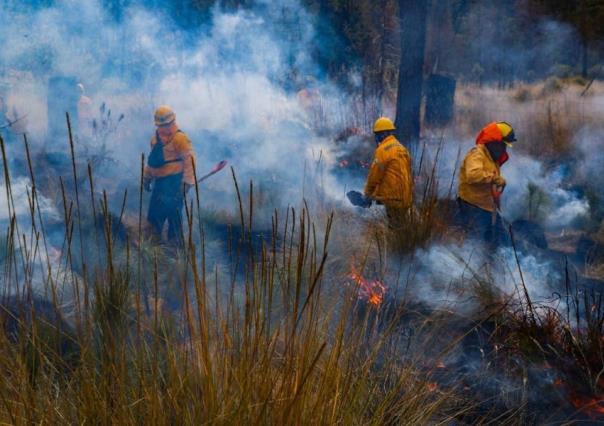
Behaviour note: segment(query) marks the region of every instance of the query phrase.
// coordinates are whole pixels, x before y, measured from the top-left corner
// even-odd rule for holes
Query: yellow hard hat
[[[391,119],[390,119],[386,117],[381,117],[376,120],[373,130],[375,134],[376,133],[386,131],[392,131],[396,129],[394,124]]]
[[[503,142],[508,146],[511,147],[513,143],[517,141],[512,127],[509,123],[505,122],[497,122],[496,124],[500,131],[501,131],[502,137]]]
[[[163,105],[159,107],[155,110],[154,120],[156,126],[165,126],[170,124],[175,121],[175,114],[171,108],[167,106]]]

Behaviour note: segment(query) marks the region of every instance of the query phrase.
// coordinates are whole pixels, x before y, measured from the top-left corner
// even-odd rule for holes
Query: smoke
[[[513,149],[509,150],[510,159],[501,168],[501,173],[507,184],[502,199],[502,214],[508,221],[512,222],[518,219],[531,220],[539,223],[551,231],[571,226],[578,220],[586,217],[590,211],[590,205],[585,196],[570,184],[574,171],[567,165],[547,166],[541,161]],[[429,145],[425,152],[423,161],[428,163],[421,167],[430,174],[433,161],[437,161],[436,168],[439,181],[439,197],[455,196],[459,181],[459,170],[465,156],[474,146],[473,137],[469,136],[466,141],[448,140],[443,143],[438,159],[435,159],[437,148]],[[598,163],[597,155],[590,158],[588,167],[594,173]],[[415,158],[415,168],[418,168],[418,158]],[[451,195],[449,191],[453,180],[453,190]],[[593,144],[596,139],[587,138]]]
[[[20,226],[24,226],[27,232],[31,226],[31,216],[30,205],[32,201],[32,188],[29,179],[21,177],[11,183],[11,192],[12,198],[10,204],[7,195],[7,190],[4,181],[0,186],[0,227],[5,232],[10,225],[11,217],[15,216]],[[45,219],[56,219],[60,215],[49,199],[38,193],[36,203],[36,208]]]
[[[435,309],[446,309],[465,314],[469,314],[477,309],[482,309],[489,303],[479,298],[490,294],[497,298],[514,297],[524,301],[523,281],[532,301],[537,304],[558,307],[560,303],[559,297],[553,296],[564,292],[560,266],[553,260],[526,253],[519,255],[520,267],[516,262],[516,257],[511,247],[503,247],[492,253],[480,242],[470,240],[460,244],[438,244],[417,251],[408,265],[408,279],[406,292],[415,300],[420,301]]]
[[[481,81],[514,81],[519,79],[531,81],[547,77],[553,74],[561,76],[571,70],[574,65],[580,63],[581,41],[578,31],[570,24],[546,18],[521,11],[526,5],[511,4],[512,2],[465,2],[453,8],[469,8],[460,12],[458,19],[454,17],[454,25],[466,35],[460,39],[461,50],[466,56],[465,61],[461,61],[457,58],[443,59],[461,75],[469,75]],[[507,32],[483,31],[486,22],[498,23],[505,22]]]
[[[503,199],[503,210],[508,220],[522,219],[542,219],[545,226],[551,229],[557,229],[569,226],[576,220],[589,214],[589,204],[587,200],[576,193],[566,188],[566,182],[570,175],[567,166],[558,166],[551,170],[547,170],[542,163],[535,159],[522,155],[516,155],[512,154],[511,162],[503,167],[502,172],[508,182]]]
[[[320,157],[324,167],[332,160],[327,160],[326,140],[317,136],[317,127],[339,126],[338,120],[346,115],[345,103],[338,89],[328,82],[316,78],[320,73],[311,56],[314,23],[312,17],[297,1],[261,2],[250,8],[228,12],[216,5],[210,12],[209,21],[199,29],[185,30],[179,28],[163,13],[135,4],[125,10],[119,22],[110,17],[99,0],[59,0],[51,7],[36,9],[15,6],[0,16],[0,36],[12,42],[0,52],[0,59],[8,70],[29,70],[21,79],[9,78],[11,99],[28,118],[28,131],[37,143],[49,150],[68,150],[67,141],[42,141],[46,133],[46,83],[48,78],[57,75],[72,76],[86,86],[86,95],[91,98],[94,117],[99,125],[106,117],[98,111],[104,102],[114,118],[123,113],[125,117],[112,131],[99,137],[85,137],[85,127],[91,123],[80,123],[76,149],[80,156],[92,155],[101,146],[117,161],[112,170],[101,171],[124,180],[135,181],[141,153],[149,151],[149,141],[154,131],[152,116],[155,106],[166,103],[174,108],[180,128],[190,136],[198,156],[198,165],[201,175],[217,161],[226,157],[244,181],[269,182],[285,205],[302,195],[306,173]],[[231,192],[233,183],[223,177],[214,179],[213,186],[217,192]],[[296,92],[300,89],[310,89],[310,96],[302,97]],[[330,114],[327,108],[338,107],[338,114]]]
[[[604,139],[604,129],[592,126],[588,126],[581,129],[575,136],[572,143],[577,147],[582,160],[576,170],[577,178],[582,182],[589,186],[597,193],[599,197],[604,197],[604,177],[602,173],[602,165],[604,161],[603,143]]]

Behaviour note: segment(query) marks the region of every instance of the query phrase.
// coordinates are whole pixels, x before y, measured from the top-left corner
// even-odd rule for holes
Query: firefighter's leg
[[[404,228],[405,222],[408,217],[408,210],[404,208],[398,204],[385,204],[388,221],[388,226],[391,231],[397,232],[401,232]]]
[[[183,242],[182,234],[183,236],[182,221],[183,198],[175,199],[171,203],[167,217],[169,227],[168,230],[168,238],[170,242],[181,245]]]
[[[151,227],[153,234],[156,238],[161,239],[162,229],[167,217],[166,208],[164,204],[161,199],[161,194],[160,194],[154,190],[149,205],[148,214],[147,219]]]
[[[461,217],[468,237],[472,238],[489,242],[491,240],[492,230],[492,214],[489,212],[472,205],[461,200],[459,202]]]

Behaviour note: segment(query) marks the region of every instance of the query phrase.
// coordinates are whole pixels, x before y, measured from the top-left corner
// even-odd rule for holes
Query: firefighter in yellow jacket
[[[510,158],[506,150],[516,139],[512,126],[505,122],[493,122],[484,127],[478,135],[476,141],[476,146],[470,150],[464,159],[460,170],[458,200],[462,220],[472,235],[477,237],[495,246],[499,245],[505,234],[499,213],[500,198],[506,185],[506,181],[501,174],[500,168]]]
[[[391,228],[399,228],[401,221],[409,211],[413,203],[413,182],[411,158],[408,151],[396,138],[394,134],[396,129],[390,118],[382,117],[375,122],[373,131],[377,148],[369,172],[364,191],[365,198],[384,204]]]
[[[194,169],[195,156],[191,142],[185,133],[181,131],[176,123],[175,113],[168,106],[160,106],[155,113],[154,119],[157,131],[151,140],[151,151],[144,173],[144,186],[146,191],[152,191],[147,218],[155,235],[160,238],[165,221],[168,221],[168,239],[172,242],[181,242],[182,231],[181,226],[181,218],[183,205],[186,194],[190,188],[195,184]]]

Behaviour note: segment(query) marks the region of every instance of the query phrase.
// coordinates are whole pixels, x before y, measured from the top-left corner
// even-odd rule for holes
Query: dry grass
[[[154,424],[399,424],[421,424],[444,421],[459,408],[451,407],[451,392],[436,393],[425,385],[430,375],[418,373],[413,357],[400,358],[401,337],[396,331],[398,311],[385,322],[374,309],[360,309],[354,288],[343,286],[332,274],[329,253],[333,214],[323,215],[313,221],[309,210],[288,210],[286,217],[272,216],[273,231],[270,241],[254,242],[254,197],[251,183],[249,200],[243,200],[233,171],[238,197],[238,234],[228,242],[225,265],[208,271],[198,191],[187,211],[186,245],[173,256],[143,239],[140,210],[138,234],[131,231],[123,242],[116,239],[106,194],[94,203],[104,222],[91,230],[82,188],[78,193],[76,160],[72,150],[74,192],[61,188],[64,210],[62,265],[71,266],[69,282],[58,281],[58,265],[45,248],[44,221],[38,210],[35,173],[30,169],[33,186],[30,196],[30,228],[20,224],[9,201],[9,216],[13,218],[6,237],[2,279],[6,293],[2,303],[5,333],[0,333],[0,421],[13,424],[37,423]],[[10,176],[5,166],[6,197],[11,200]],[[42,310],[38,301],[45,296],[50,301]],[[94,179],[90,173],[87,184],[94,191]]]
[[[581,128],[588,127],[597,129],[602,127],[601,112],[604,107],[604,83],[595,81],[585,93],[586,86],[570,80],[551,79],[541,83],[517,85],[513,90],[471,85],[461,86],[456,96],[456,120],[454,124],[455,130],[458,134],[472,136],[487,123],[493,121],[506,121],[512,123],[520,140],[517,148],[538,158],[554,157],[568,154],[573,150],[574,137]]]
[[[78,182],[95,192],[92,172],[83,177],[72,151],[72,174],[54,196],[62,207],[64,239],[59,262],[49,254],[37,199],[37,177],[31,164],[30,225],[19,222],[9,202],[11,222],[2,247],[2,281],[10,292],[2,299],[4,330],[0,337],[0,420],[7,423],[192,424],[419,424],[448,422],[517,424],[526,419],[526,401],[505,401],[506,411],[482,411],[481,393],[467,395],[462,374],[454,370],[444,386],[435,375],[435,362],[480,326],[495,324],[486,342],[508,344],[511,363],[521,351],[529,360],[537,354],[553,362],[575,360],[575,369],[564,370],[572,381],[579,372],[581,387],[598,390],[602,309],[585,309],[592,301],[575,299],[574,308],[590,318],[584,330],[568,317],[546,308],[527,314],[527,300],[495,293],[489,277],[478,277],[468,290],[484,310],[476,318],[462,318],[454,312],[425,313],[404,298],[391,297],[378,309],[367,305],[347,278],[352,263],[372,278],[385,279],[402,257],[449,235],[447,206],[438,200],[438,187],[452,184],[438,181],[438,157],[420,161],[416,211],[408,216],[396,236],[386,229],[383,216],[363,219],[349,212],[337,211],[309,187],[301,207],[267,215],[271,198],[251,184],[242,192],[233,170],[237,199],[228,237],[220,243],[225,252],[217,254],[207,236],[197,189],[186,210],[185,245],[178,252],[144,239],[141,188],[134,195],[140,210],[129,217],[125,242],[116,237],[106,195],[90,203]],[[471,134],[492,119],[509,120],[528,143],[522,148],[534,153],[566,153],[571,136],[583,123],[595,123],[587,103],[598,102],[604,89],[597,83],[584,98],[573,98],[577,93],[549,91],[543,85],[518,88],[516,93],[466,86],[459,91],[456,133]],[[409,344],[408,317],[412,315],[418,343]],[[256,223],[270,224],[270,233],[261,239],[256,233]],[[10,177],[5,166],[5,184],[10,201]],[[92,205],[103,218],[99,226],[90,227],[97,217]],[[460,322],[459,329],[451,329],[452,320]],[[50,301],[41,307],[39,298]]]

